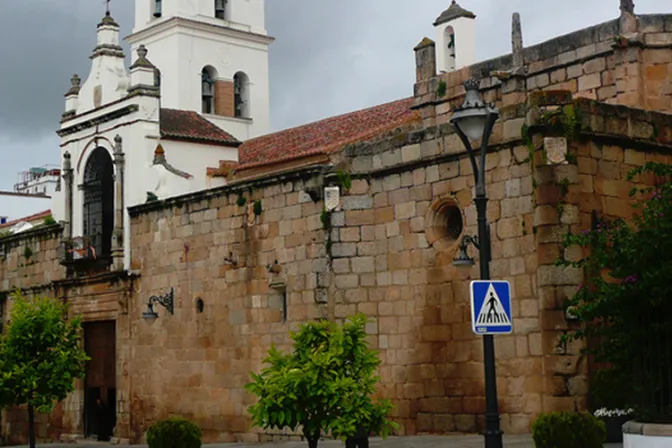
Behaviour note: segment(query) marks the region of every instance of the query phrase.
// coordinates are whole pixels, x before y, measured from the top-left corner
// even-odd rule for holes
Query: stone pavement
[[[412,437],[391,437],[385,440],[375,438],[371,439],[370,446],[380,448],[482,448],[484,444],[482,436],[416,436]],[[225,443],[204,445],[205,448],[307,448],[307,442],[276,442],[278,443],[254,444]],[[102,443],[83,441],[78,444],[38,444],[38,448],[99,448],[103,447],[132,448],[128,445],[113,445]],[[504,436],[504,448],[535,448],[530,436]],[[344,446],[340,441],[326,440],[320,442],[319,448],[335,448]],[[609,444],[604,447],[622,448],[622,444]],[[146,448],[146,445],[132,445],[133,448]]]

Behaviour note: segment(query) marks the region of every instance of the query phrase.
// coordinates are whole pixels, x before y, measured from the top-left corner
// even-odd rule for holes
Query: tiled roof
[[[226,146],[237,146],[241,143],[234,137],[195,112],[191,111],[161,108],[160,113],[160,123],[161,137],[168,140],[178,140],[215,145]]]
[[[420,113],[411,109],[413,98],[406,98],[377,106],[329,118],[246,141],[239,147],[239,159],[241,164],[236,169],[246,168],[321,153],[329,153],[341,150],[345,145],[366,140],[405,124],[420,120]]]
[[[52,215],[51,210],[47,210],[29,216],[13,220],[0,225],[0,229],[9,228],[21,222],[27,222],[32,223],[38,220],[43,220],[47,217]]]

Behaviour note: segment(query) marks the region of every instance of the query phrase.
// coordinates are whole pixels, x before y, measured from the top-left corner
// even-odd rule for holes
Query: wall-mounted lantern
[[[147,306],[147,311],[143,313],[143,318],[147,320],[156,319],[160,316],[154,311],[154,304],[158,304],[157,303],[167,309],[170,314],[173,314],[174,308],[174,290],[175,289],[171,288],[169,293],[163,295],[150,297]]]

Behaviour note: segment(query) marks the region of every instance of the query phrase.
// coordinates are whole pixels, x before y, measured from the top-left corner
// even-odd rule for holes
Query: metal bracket
[[[148,318],[154,318],[159,317],[154,310],[154,304],[158,304],[157,303],[167,309],[170,314],[174,314],[174,290],[175,289],[171,288],[169,293],[163,295],[153,296],[150,297],[147,305],[148,309],[146,313],[143,314],[143,317]]]

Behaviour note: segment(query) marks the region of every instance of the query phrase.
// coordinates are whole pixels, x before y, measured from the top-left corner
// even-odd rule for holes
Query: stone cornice
[[[196,31],[215,32],[223,36],[239,38],[258,43],[268,45],[275,41],[274,37],[237,29],[223,25],[217,25],[180,17],[172,17],[126,37],[125,39],[131,43],[145,41],[149,38],[167,30],[181,26]]]
[[[56,132],[59,137],[71,135],[80,131],[94,127],[97,125],[112,121],[119,118],[129,115],[139,110],[139,105],[135,104],[131,104],[119,109],[106,113],[94,118],[61,129]],[[78,116],[67,119],[69,121]],[[103,107],[108,107],[111,105],[109,104]],[[93,112],[96,110],[87,112],[88,113]],[[126,101],[126,98],[122,99]]]
[[[125,56],[122,47],[117,45],[102,44],[93,49],[93,53],[90,57],[90,59],[94,59],[100,56],[108,56],[120,58],[125,58]]]
[[[11,245],[26,240],[37,238],[42,238],[46,236],[50,237],[61,233],[63,229],[59,223],[49,225],[42,225],[36,226],[28,230],[13,234],[8,235],[0,238],[0,244],[7,245]]]
[[[236,182],[223,186],[156,201],[149,202],[128,208],[129,216],[133,218],[151,212],[183,205],[187,203],[191,203],[237,193],[253,189],[259,189],[267,186],[280,184],[296,180],[303,180],[322,175],[329,167],[325,165],[314,165],[309,167],[267,176],[260,178]]]

